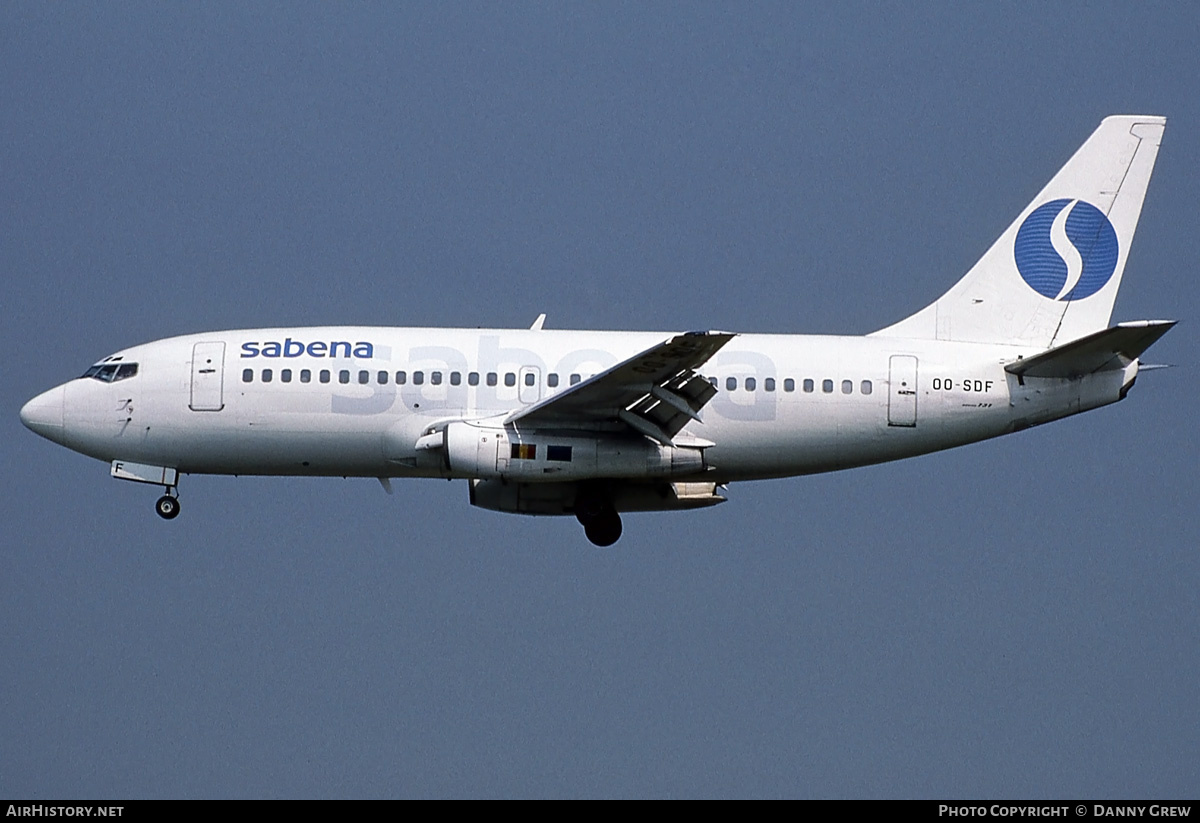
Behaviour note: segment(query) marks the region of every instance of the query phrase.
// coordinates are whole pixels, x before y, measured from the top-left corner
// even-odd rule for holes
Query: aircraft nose
[[[20,411],[20,419],[25,426],[39,435],[53,440],[62,435],[65,386],[60,385],[35,397],[26,403]]]

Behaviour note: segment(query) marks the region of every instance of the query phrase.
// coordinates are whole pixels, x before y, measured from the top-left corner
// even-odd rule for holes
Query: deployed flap
[[[1092,334],[1034,356],[1015,361],[1006,365],[1005,370],[1020,377],[1071,378],[1107,369],[1119,369],[1136,359],[1175,325],[1176,321],[1137,321],[1124,323]]]
[[[631,429],[670,446],[673,438],[690,420],[699,420],[698,412],[716,393],[716,389],[695,371],[736,335],[722,332],[689,332],[674,337],[530,407],[515,412],[504,421],[533,427],[590,428],[600,424],[622,422]]]

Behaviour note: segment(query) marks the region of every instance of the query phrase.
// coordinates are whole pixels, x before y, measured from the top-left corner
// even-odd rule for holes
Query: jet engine
[[[665,446],[638,435],[614,434],[591,437],[574,432],[563,433],[541,430],[528,431],[456,421],[446,426],[441,443],[451,474],[459,477],[512,480],[524,483],[540,483],[615,478],[654,478],[677,477],[702,473],[707,468],[702,448],[686,446]]]

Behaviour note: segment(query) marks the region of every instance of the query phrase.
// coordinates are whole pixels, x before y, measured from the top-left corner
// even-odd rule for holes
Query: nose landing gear
[[[171,520],[178,516],[180,509],[177,488],[179,473],[177,468],[143,464],[122,460],[113,460],[110,472],[114,478],[163,487],[166,493],[156,501],[155,512],[164,519]]]
[[[169,487],[166,493],[156,501],[155,508],[156,513],[165,520],[171,520],[178,516],[180,509],[180,505],[177,493],[174,487]]]

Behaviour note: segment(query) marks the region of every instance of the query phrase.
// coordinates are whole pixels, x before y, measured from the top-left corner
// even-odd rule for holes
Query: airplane
[[[180,336],[126,348],[93,364],[83,375],[36,396],[19,411],[23,424],[42,437],[109,464],[111,477],[164,487],[155,509],[167,521],[178,516],[180,474],[374,477],[391,493],[391,479],[416,477],[466,480],[472,506],[530,515],[575,515],[592,544],[610,546],[622,536],[621,512],[700,509],[724,502],[729,483],[827,472],[911,457],[1007,434],[1119,401],[1135,383],[1144,354],[1176,321],[1109,322],[1166,122],[1162,116],[1109,116],[965,275],[933,304],[894,324],[865,336],[750,334],[708,330],[683,333],[545,330],[543,313],[529,329],[326,327],[235,330]]]

